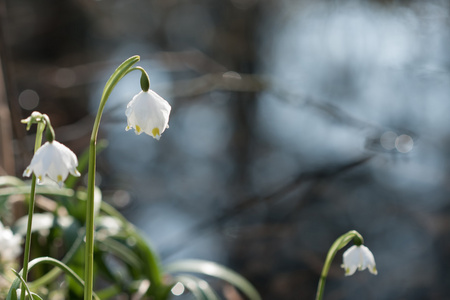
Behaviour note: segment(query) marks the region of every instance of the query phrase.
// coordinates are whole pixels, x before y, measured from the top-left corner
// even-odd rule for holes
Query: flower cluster
[[[97,214],[101,197],[99,197],[95,185],[96,166],[95,161],[97,137],[102,113],[109,96],[115,86],[125,75],[134,70],[141,70],[141,92],[135,96],[128,104],[126,109],[127,125],[126,130],[134,129],[137,134],[145,133],[158,140],[163,132],[168,128],[169,117],[171,110],[170,104],[156,93],[150,89],[150,81],[147,74],[143,68],[132,66],[139,60],[139,56],[132,56],[121,64],[106,83],[94,123],[89,151],[86,213],[85,258],[84,299],[92,299],[93,294],[94,270],[94,248],[95,218]],[[35,188],[36,182],[42,184],[47,177],[62,187],[69,174],[80,177],[80,173],[77,169],[78,163],[76,155],[67,147],[55,140],[55,133],[51,125],[50,118],[45,114],[34,112],[26,119],[22,120],[29,130],[32,124],[37,124],[35,148],[35,153],[29,165],[22,175],[28,177],[34,174],[31,189],[27,231],[25,241],[24,260],[22,272],[24,284],[18,290],[18,296],[24,299],[26,294],[24,287],[27,280],[28,263],[31,246],[31,228],[36,192]],[[1,226],[0,231],[0,255],[0,259],[9,259],[17,257],[21,252],[20,244],[22,239]],[[47,142],[40,147],[44,131]],[[121,228],[116,226],[115,230],[107,233],[112,234]],[[111,223],[111,219],[102,221]]]
[[[142,91],[138,94],[134,96],[127,106],[126,112],[127,120],[127,125],[126,130],[135,129],[136,134],[140,134],[144,132],[159,141],[161,134],[170,126],[168,125],[171,108],[169,103],[151,89],[147,91]],[[69,173],[75,176],[81,176],[76,168],[79,164],[76,155],[68,148],[64,145],[54,140],[46,143],[38,149],[33,157],[31,162],[22,175],[28,177],[34,172],[40,185],[46,176],[57,183],[61,188]]]

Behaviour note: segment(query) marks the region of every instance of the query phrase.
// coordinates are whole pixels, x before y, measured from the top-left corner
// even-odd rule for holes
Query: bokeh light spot
[[[116,190],[112,196],[112,201],[115,206],[115,207],[122,208],[123,208],[128,205],[131,201],[131,196],[129,192],[124,190]]]
[[[180,282],[178,282],[172,287],[171,291],[173,295],[178,296],[182,295],[184,293],[185,289],[184,285]]]
[[[403,134],[403,135],[398,136],[395,140],[395,146],[398,151],[402,153],[406,153],[411,151],[413,149],[414,143],[414,142],[411,136]]]
[[[29,89],[22,91],[19,95],[19,105],[24,109],[28,110],[32,110],[36,108],[38,106],[39,102],[39,96],[36,91]]]
[[[388,132],[383,133],[380,138],[380,142],[381,146],[387,150],[392,150],[396,148],[396,145],[395,145],[397,137],[397,134],[391,131],[386,131]]]
[[[67,88],[73,86],[75,83],[77,78],[75,72],[70,69],[66,68],[60,68],[55,72],[54,77],[54,84],[59,87],[62,88]]]

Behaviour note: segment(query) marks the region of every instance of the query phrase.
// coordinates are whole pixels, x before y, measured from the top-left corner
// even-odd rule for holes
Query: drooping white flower
[[[5,261],[11,261],[15,259],[22,253],[22,249],[21,245],[22,241],[22,236],[18,234],[13,233],[10,228],[6,227],[0,222],[0,260]]]
[[[348,276],[353,275],[357,269],[361,271],[367,268],[372,274],[376,275],[377,271],[374,257],[372,253],[368,248],[363,245],[358,246],[354,245],[345,251],[343,255],[343,264],[340,266],[345,269],[345,275]]]
[[[40,185],[42,183],[45,176],[58,183],[61,188],[69,173],[75,176],[80,176],[80,174],[76,168],[78,165],[78,161],[76,155],[66,146],[56,141],[47,142],[36,151],[29,166],[24,170],[23,176],[29,177],[33,172],[36,176]]]
[[[162,133],[169,127],[168,125],[171,108],[170,104],[160,96],[152,90],[142,91],[138,94],[134,96],[132,100],[128,103],[127,108],[125,113],[127,117],[127,125],[126,130],[135,129],[135,133],[139,135],[143,132],[158,140],[159,140]]]

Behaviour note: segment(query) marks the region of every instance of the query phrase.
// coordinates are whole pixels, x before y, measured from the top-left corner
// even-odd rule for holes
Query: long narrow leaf
[[[26,282],[23,278],[18,272],[13,269],[12,270],[12,271],[18,278],[23,284],[26,289],[26,291],[27,291],[31,298],[36,298],[32,296],[32,292],[30,291],[29,287]]]
[[[239,274],[232,270],[226,267],[213,262],[206,261],[202,260],[193,260],[184,260],[180,261],[170,264],[165,267],[166,272],[171,273],[184,273],[184,272],[205,274],[225,281],[235,286],[236,287],[251,300],[261,300],[261,297],[257,291],[249,281]]]
[[[58,260],[50,257],[40,257],[30,261],[29,266],[29,270],[38,265],[44,263],[53,265],[58,267],[62,269],[70,276],[79,284],[84,287],[84,281],[69,267],[65,264]],[[6,300],[13,300],[12,296],[19,287],[20,285],[20,281],[17,277],[13,282],[11,286],[8,294]],[[94,292],[94,297],[96,300],[100,300],[96,294]],[[19,274],[23,273],[21,271]]]
[[[188,275],[180,275],[175,277],[174,276],[174,280],[182,283],[187,289],[191,291],[194,296],[197,300],[218,300],[220,299],[210,285],[204,280],[200,278],[194,276]]]
[[[74,195],[74,191],[71,189],[54,187],[52,186],[37,186],[36,189],[36,193],[43,195],[51,195],[58,196],[71,197]],[[30,186],[26,185],[22,185],[22,186],[11,187],[5,188],[0,189],[0,196],[5,196],[18,195],[16,194],[22,195],[20,194],[26,195],[30,193]]]
[[[0,176],[0,186],[20,186],[25,185],[25,182],[16,177],[12,176]]]
[[[148,242],[144,239],[142,234],[129,222],[112,206],[102,201],[101,206],[101,211],[107,215],[114,217],[121,221],[125,231],[129,237],[134,239],[136,243],[135,248],[135,252],[143,262],[143,266],[145,274],[152,284],[151,285],[149,291],[149,295],[156,295],[162,298],[170,291],[170,286],[166,286],[163,281],[162,274],[160,267],[159,257],[158,257],[156,252],[152,249]]]
[[[111,253],[118,257],[133,268],[136,269],[142,269],[142,262],[136,254],[125,245],[111,238],[107,238],[105,239],[96,239],[96,243],[103,245]]]
[[[38,287],[54,280],[64,271],[61,268],[55,267],[47,273],[37,279],[29,284],[32,288]],[[65,264],[68,264],[72,259],[80,248],[83,243],[84,235],[85,237],[84,232],[80,231],[77,238],[74,242],[61,261]]]

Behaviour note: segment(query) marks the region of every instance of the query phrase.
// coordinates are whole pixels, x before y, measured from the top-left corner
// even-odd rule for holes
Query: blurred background
[[[365,270],[345,279],[339,252],[332,266],[325,290],[325,299],[450,299],[450,204],[449,200],[450,98],[450,4],[446,1],[405,1],[208,0],[69,0],[63,1],[1,0],[0,73],[0,173],[20,176],[31,159],[34,138],[19,121],[35,110],[48,114],[56,128],[56,137],[80,155],[86,148],[104,84],[115,68],[128,57],[138,54],[151,79],[151,88],[170,102],[173,109],[170,122],[160,141],[126,131],[125,106],[140,89],[138,72],[126,76],[114,90],[106,107],[99,134],[110,144],[99,156],[97,182],[104,192],[105,200],[117,207],[149,238],[165,263],[184,258],[209,259],[226,265],[250,279],[265,299],[313,299],[326,252],[336,238],[351,229],[359,231],[374,254],[379,274],[375,277]]]

